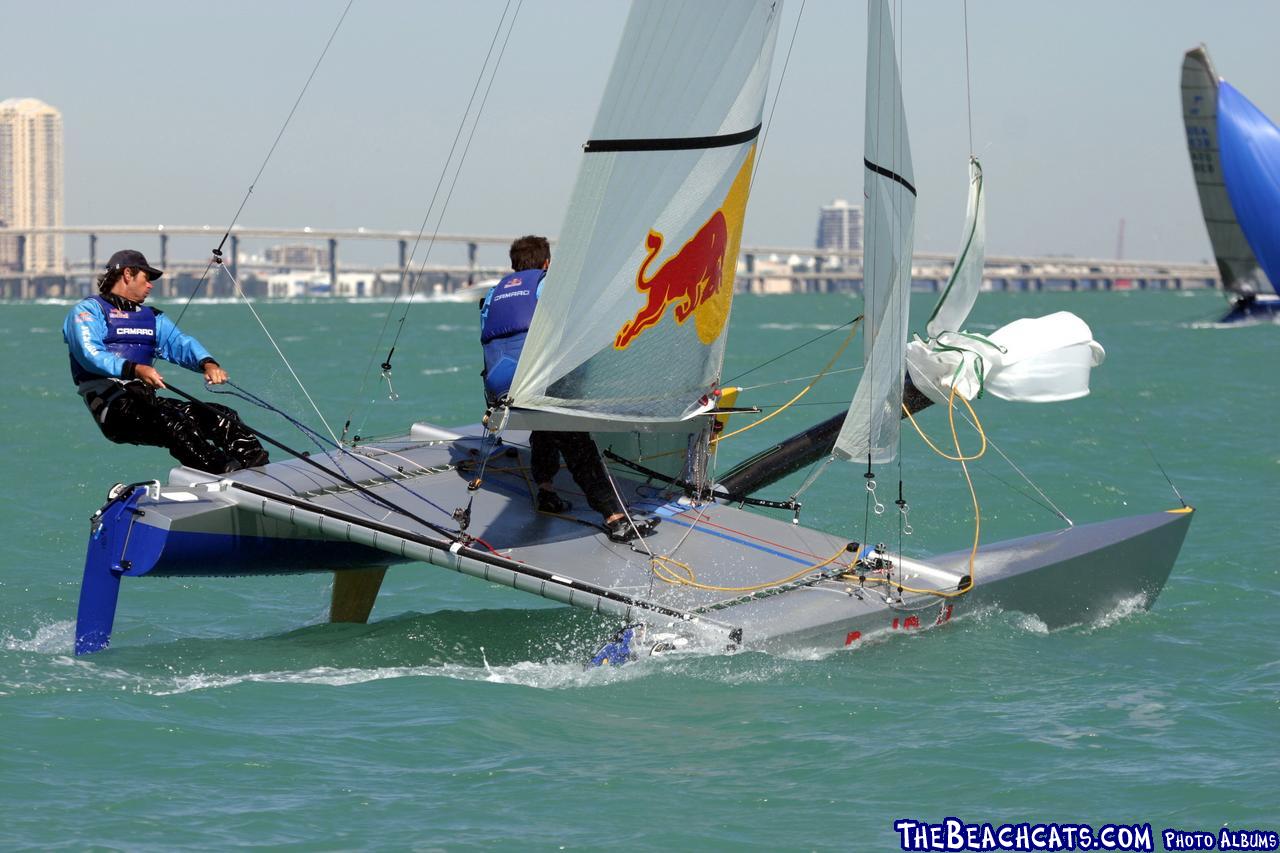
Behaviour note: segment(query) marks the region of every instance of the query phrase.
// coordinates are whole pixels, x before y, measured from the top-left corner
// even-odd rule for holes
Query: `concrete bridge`
[[[332,295],[391,296],[398,292],[408,264],[414,292],[449,292],[508,272],[505,263],[479,263],[480,250],[503,255],[514,236],[436,234],[374,229],[252,228],[236,226],[225,242],[223,254],[227,268],[251,296],[271,298],[268,278],[289,268],[240,251],[242,241],[314,246],[324,261],[311,274],[328,282],[321,290]],[[16,300],[49,297],[72,297],[91,292],[92,281],[107,261],[103,254],[125,245],[139,249],[168,273],[159,285],[159,297],[184,296],[208,272],[207,295],[230,295],[232,286],[208,264],[212,254],[191,256],[200,250],[184,249],[185,257],[174,257],[169,243],[176,238],[189,248],[197,239],[207,241],[208,251],[221,242],[224,229],[207,226],[147,226],[105,225],[28,229],[0,228],[0,246],[7,240],[13,269],[0,269],[0,299]],[[985,280],[995,290],[1080,290],[1221,288],[1219,273],[1214,265],[1063,257],[987,256]],[[862,252],[839,253],[805,247],[755,246],[741,248],[737,289],[757,293],[859,291],[862,283]],[[77,254],[61,271],[28,270],[25,245],[34,235],[55,235],[64,238],[64,254]],[[951,274],[953,254],[917,252],[913,264],[913,286],[918,290],[940,290]],[[341,244],[370,241],[386,245],[386,263],[353,263],[340,260]],[[430,242],[433,257],[450,254],[456,262],[420,264]],[[66,245],[82,241],[83,255]],[[99,250],[100,237],[110,238],[105,248]]]

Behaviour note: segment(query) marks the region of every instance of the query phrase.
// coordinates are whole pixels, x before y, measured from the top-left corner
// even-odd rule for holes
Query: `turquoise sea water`
[[[1280,548],[1271,516],[1280,498],[1279,328],[1200,325],[1223,309],[1213,293],[986,294],[974,315],[980,328],[1063,309],[1083,315],[1109,353],[1086,399],[1046,407],[982,400],[978,408],[990,437],[1075,521],[1084,522],[1178,506],[1153,454],[1198,513],[1168,585],[1151,611],[1122,608],[1095,623],[1052,631],[1016,612],[988,612],[849,652],[788,656],[698,654],[650,659],[619,669],[583,671],[581,663],[603,626],[580,613],[427,566],[391,569],[369,626],[325,625],[330,576],[226,580],[142,579],[124,584],[112,648],[75,660],[71,640],[88,519],[112,482],[164,477],[171,464],[163,450],[110,445],[97,432],[68,382],[60,327],[67,305],[1,305],[5,493],[0,532],[0,848],[169,850],[258,846],[304,849],[897,849],[894,819],[1150,823],[1154,830],[1280,829],[1280,597]],[[474,305],[414,305],[394,357],[395,403],[375,376],[360,390],[388,304],[259,304],[257,309],[335,430],[349,415],[365,435],[395,433],[414,420],[470,424],[480,415]],[[221,358],[235,381],[319,422],[244,304],[193,304],[181,322]],[[859,303],[842,296],[739,298],[732,322],[728,378],[850,317]],[[905,547],[914,555],[965,547],[973,521],[960,473],[909,435],[904,440],[906,492],[916,533]],[[1007,465],[993,456],[975,474],[987,541],[1053,528],[1058,523]],[[794,409],[724,446],[722,466],[832,413],[850,395],[853,373],[822,382]],[[828,472],[807,495],[803,523],[856,535],[864,518],[861,476],[853,469]],[[818,372],[841,333],[739,380],[745,386]],[[248,421],[297,447],[306,442],[274,416],[236,402]],[[803,382],[749,391],[742,402],[781,403]],[[202,392],[195,376],[171,367],[165,374],[185,390]],[[946,421],[935,411],[921,425],[941,437]]]

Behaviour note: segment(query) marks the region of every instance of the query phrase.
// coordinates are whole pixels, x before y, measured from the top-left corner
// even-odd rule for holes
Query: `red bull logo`
[[[694,233],[675,254],[663,262],[651,276],[647,274],[665,243],[663,234],[650,229],[646,241],[647,253],[636,274],[636,290],[646,298],[644,304],[630,321],[623,324],[615,338],[615,349],[626,349],[639,334],[661,322],[670,306],[677,324],[682,325],[693,316],[699,340],[708,346],[719,337],[727,321],[736,271],[735,267],[754,154],[754,145],[749,151],[722,204]]]
[[[648,253],[636,276],[636,289],[647,297],[647,301],[634,318],[622,327],[615,338],[615,347],[624,350],[640,332],[657,324],[665,314],[668,306],[674,305],[674,316],[678,324],[683,324],[698,307],[713,297],[721,285],[727,240],[727,226],[723,213],[718,209],[712,216],[678,252],[664,263],[651,278],[646,277],[646,271],[663,246],[664,239],[662,234],[650,230],[647,240]]]

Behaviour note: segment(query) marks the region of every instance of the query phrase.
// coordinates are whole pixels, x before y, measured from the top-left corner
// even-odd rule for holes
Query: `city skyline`
[[[1239,2],[1212,9],[1197,3],[1074,4],[1070,9],[992,0],[970,5],[966,46],[962,4],[907,8],[899,27],[905,92],[919,191],[917,248],[954,252],[962,221],[969,149],[968,102],[972,102],[973,148],[984,161],[989,197],[989,248],[994,254],[1113,256],[1123,218],[1126,257],[1198,262],[1211,258],[1183,141],[1178,86],[1182,52],[1204,40],[1220,72],[1270,116],[1280,114],[1280,87],[1268,69],[1266,37],[1280,17],[1272,4]],[[66,127],[66,222],[73,224],[208,224],[219,232],[229,223],[344,7],[343,2],[254,6],[232,0],[224,11],[236,27],[211,28],[202,10],[151,3],[85,7],[73,17],[29,4],[7,3],[7,19],[30,38],[15,40],[0,61],[7,97],[35,97],[60,107]],[[240,217],[240,224],[411,229],[421,225],[503,6],[497,3],[444,6],[355,3]],[[622,4],[531,3],[524,5],[472,142],[465,129],[456,147],[469,153],[439,229],[459,234],[557,233],[626,11]],[[862,7],[810,0],[795,31],[800,4],[785,6],[760,162],[743,238],[748,245],[811,245],[814,209],[836,197],[861,200]],[[126,33],[146,49],[127,57],[110,47]],[[782,66],[788,69],[776,108],[773,100]]]

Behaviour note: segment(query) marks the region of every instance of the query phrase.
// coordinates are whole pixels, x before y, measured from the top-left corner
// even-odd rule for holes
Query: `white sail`
[[[985,262],[985,199],[982,169],[978,159],[971,157],[969,189],[964,230],[960,248],[952,273],[927,323],[927,335],[932,339],[943,332],[962,329],[981,289]]]
[[[955,269],[927,325],[928,341],[915,340],[906,346],[906,361],[913,385],[936,403],[947,405],[952,392],[969,401],[988,391],[1000,398],[1020,402],[1054,402],[1074,399],[1088,394],[1091,369],[1101,364],[1106,354],[1085,322],[1070,312],[1058,312],[1044,317],[1019,319],[986,336],[962,330],[981,288],[985,252],[985,196],[981,167],[976,159],[971,159],[969,192],[965,229]]]
[[[1060,402],[1088,395],[1091,370],[1105,361],[1105,349],[1093,339],[1089,326],[1078,316],[1064,311],[1037,318],[1021,318],[986,336],[962,332],[944,332],[926,342],[912,340],[907,349],[907,363],[914,386],[935,402],[946,405],[952,391],[969,401],[987,391],[1003,399],[1018,402]]]
[[[690,0],[664,0],[633,5],[603,98],[511,391],[512,424],[557,429],[634,429],[673,424],[713,407],[711,396],[719,381],[742,227],[780,11],[780,2],[759,0],[707,3]]]
[[[904,375],[916,196],[892,27],[885,0],[871,0],[868,5],[868,31],[864,193],[866,202],[866,238],[864,268],[864,370],[849,411],[835,445],[834,454],[845,459],[883,463],[894,459],[898,439]]]

